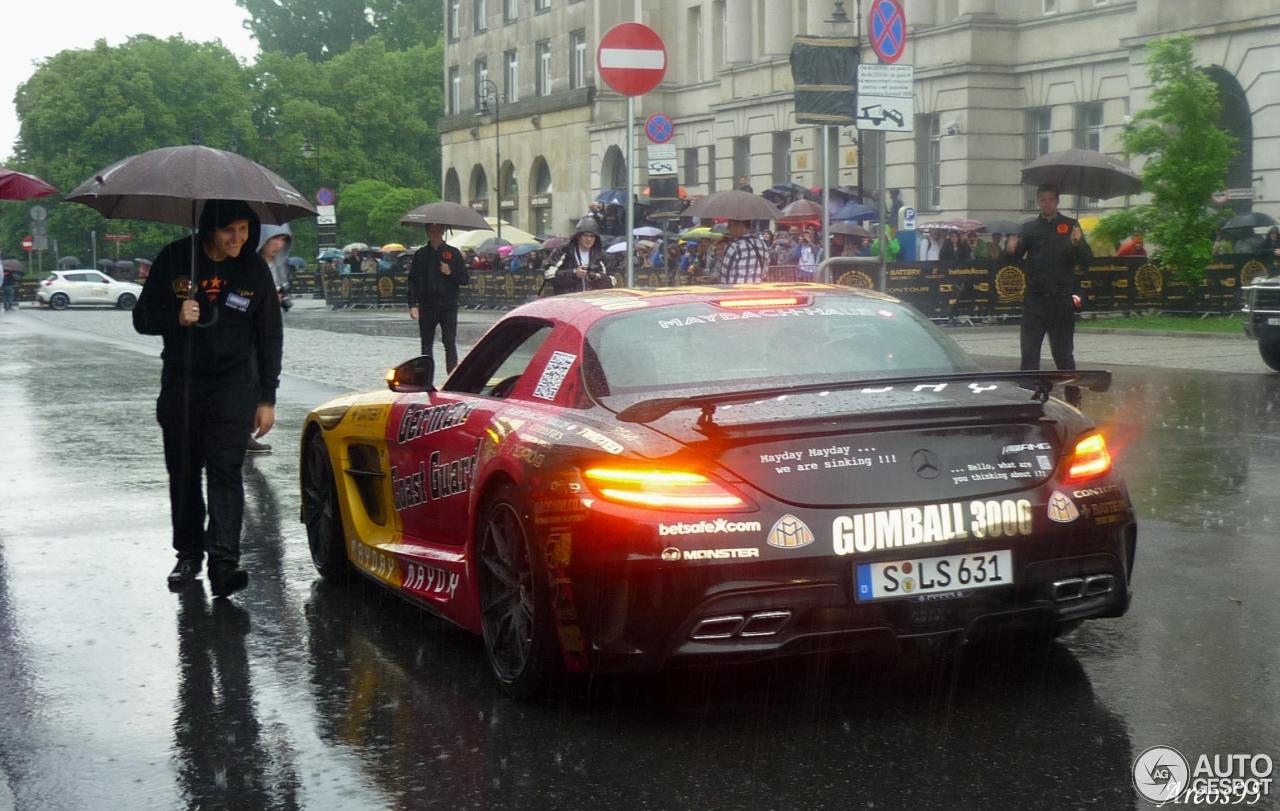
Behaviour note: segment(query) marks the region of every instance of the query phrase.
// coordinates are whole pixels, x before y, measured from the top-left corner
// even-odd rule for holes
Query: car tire
[[[135,295],[131,293],[122,293],[117,300],[116,305],[119,309],[128,311],[133,309],[137,303],[137,299]]]
[[[64,293],[54,293],[49,300],[49,306],[55,310],[64,310],[70,305],[69,297]]]
[[[516,698],[529,699],[542,696],[560,669],[559,646],[552,616],[547,573],[537,546],[528,529],[528,512],[516,488],[509,484],[501,487],[486,500],[479,525],[476,556],[483,637],[491,667],[503,691]]]
[[[347,556],[340,505],[330,457],[322,435],[319,431],[312,431],[306,441],[301,477],[302,485],[302,514],[313,564],[323,579],[347,578],[351,570]]]
[[[1280,371],[1280,338],[1267,341],[1259,341],[1259,350],[1264,363],[1274,371]]]

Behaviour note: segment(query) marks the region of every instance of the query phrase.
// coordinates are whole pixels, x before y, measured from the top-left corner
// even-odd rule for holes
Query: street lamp
[[[502,190],[501,183],[500,123],[501,117],[501,97],[497,84],[491,80],[485,78],[479,80],[479,85],[477,89],[480,106],[476,113],[477,117],[483,117],[489,114],[488,102],[492,97],[494,104],[495,144],[495,161],[496,165],[494,209],[495,213],[497,237],[500,241],[502,224],[500,202]]]

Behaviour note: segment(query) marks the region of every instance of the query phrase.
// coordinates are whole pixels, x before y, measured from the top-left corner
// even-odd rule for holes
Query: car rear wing
[[[1046,402],[1056,385],[1079,385],[1099,392],[1108,391],[1112,377],[1110,370],[1058,370],[1054,371],[997,371],[973,373],[926,374],[886,378],[878,378],[750,389],[687,397],[657,398],[632,404],[618,413],[617,418],[625,422],[649,423],[678,410],[701,409],[699,424],[712,423],[716,406],[725,404],[747,402],[771,397],[861,389],[879,390],[886,386],[913,384],[1012,382],[1030,390],[1032,401]]]

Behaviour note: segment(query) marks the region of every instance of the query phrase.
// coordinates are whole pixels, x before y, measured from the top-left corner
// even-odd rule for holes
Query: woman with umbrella
[[[171,586],[181,586],[197,577],[207,548],[210,585],[215,596],[226,596],[247,586],[248,574],[239,567],[240,539],[244,502],[241,472],[249,432],[261,439],[274,425],[276,391],[281,370],[282,328],[279,297],[267,263],[253,250],[260,238],[259,217],[246,202],[212,199],[205,203],[196,235],[170,243],[157,256],[132,316],[138,333],[163,336],[161,390],[157,405],[168,472],[175,548],[179,560],[168,578]],[[201,473],[207,468],[208,528],[204,528],[205,504],[201,496]]]
[[[585,217],[580,220],[574,233],[557,260],[550,263],[544,273],[545,280],[551,280],[554,294],[577,292],[613,287],[613,282],[606,269],[604,252],[600,246],[599,227],[593,217]]]

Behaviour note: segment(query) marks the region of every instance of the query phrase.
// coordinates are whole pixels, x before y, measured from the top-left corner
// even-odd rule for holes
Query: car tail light
[[[1076,443],[1073,453],[1068,462],[1066,480],[1070,482],[1078,482],[1100,477],[1112,469],[1112,458],[1107,449],[1105,440],[1101,434],[1096,433],[1087,436]]]
[[[583,475],[595,491],[604,499],[634,506],[676,509],[721,509],[737,507],[745,504],[742,498],[700,473],[668,469],[605,467],[585,469]]]
[[[44,286],[47,287],[51,286],[54,284],[54,280],[45,280],[44,282]]]

